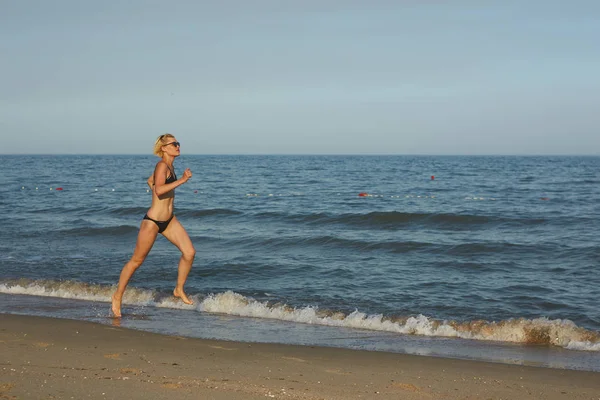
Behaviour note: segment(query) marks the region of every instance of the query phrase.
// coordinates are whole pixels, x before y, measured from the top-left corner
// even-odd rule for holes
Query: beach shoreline
[[[169,336],[90,322],[8,314],[0,314],[1,373],[0,384],[0,399],[68,399],[73,398],[110,399],[115,398],[148,399],[261,399],[265,398],[298,399],[534,399],[600,399],[600,373],[492,363],[485,362],[324,347],[237,342]]]

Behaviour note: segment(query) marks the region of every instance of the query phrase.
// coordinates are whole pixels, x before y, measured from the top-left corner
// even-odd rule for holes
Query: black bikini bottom
[[[148,220],[154,222],[158,227],[159,228],[158,233],[162,233],[168,226],[172,219],[173,219],[174,215],[171,215],[171,216],[168,220],[164,221],[158,221],[151,218],[146,214],[143,219],[146,220]]]

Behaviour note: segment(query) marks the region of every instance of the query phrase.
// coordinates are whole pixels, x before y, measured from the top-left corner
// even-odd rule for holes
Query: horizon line
[[[528,153],[520,154],[498,153],[460,154],[452,153],[190,153],[181,155],[186,156],[325,156],[329,157],[340,156],[409,156],[432,157],[440,156],[455,157],[599,157],[600,153],[574,153],[570,154],[550,153],[544,154]],[[148,153],[0,153],[0,156],[154,156],[154,154]]]

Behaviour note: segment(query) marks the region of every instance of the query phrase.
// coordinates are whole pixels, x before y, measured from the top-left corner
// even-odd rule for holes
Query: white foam
[[[193,310],[198,307],[194,304],[198,304],[199,300],[198,300],[197,296],[190,296],[195,303],[191,305],[186,304],[179,300],[173,297],[167,297],[162,299],[158,301],[152,302],[152,306],[153,305],[160,308],[181,309],[188,310]]]
[[[276,319],[303,323],[344,327],[437,337],[453,337],[478,340],[521,343],[543,343],[571,349],[591,351],[600,351],[600,341],[598,334],[578,327],[570,320],[550,320],[545,318],[531,319],[517,319],[498,322],[475,321],[460,324],[446,321],[441,322],[423,315],[408,318],[403,321],[393,321],[381,315],[370,315],[357,311],[344,315],[340,313],[329,315],[322,315],[317,308],[310,307],[294,308],[284,305],[269,306],[268,304],[249,299],[239,294],[230,291],[209,296],[197,307],[201,311],[249,317]],[[583,337],[595,335],[595,341],[582,341]]]
[[[528,319],[511,319],[499,322],[479,321],[469,321],[461,323],[450,321],[441,321],[422,315],[413,316],[403,319],[393,320],[380,314],[369,315],[357,310],[347,315],[340,312],[333,312],[309,306],[297,308],[282,304],[271,304],[254,300],[232,291],[209,295],[201,301],[198,295],[191,297],[196,305],[188,305],[169,296],[160,299],[154,291],[129,287],[122,302],[127,305],[137,305],[198,311],[256,318],[262,318],[310,324],[392,332],[401,334],[437,337],[452,337],[476,340],[553,345],[573,350],[592,351],[600,351],[600,333],[580,328],[570,320],[550,320],[546,318]],[[16,282],[0,284],[0,293],[55,297],[94,301],[109,302],[115,287],[106,285],[94,285],[71,281],[37,281],[21,280]]]
[[[571,350],[590,351],[600,351],[600,343],[594,343],[587,341],[583,342],[577,341],[571,341],[566,347],[566,348]]]
[[[115,289],[115,286],[92,285],[80,282],[72,281],[25,281],[21,284],[0,284],[0,293],[29,295],[91,301],[110,302]],[[151,303],[154,296],[152,291],[133,288],[129,288],[123,299],[125,303],[140,305],[147,305]]]

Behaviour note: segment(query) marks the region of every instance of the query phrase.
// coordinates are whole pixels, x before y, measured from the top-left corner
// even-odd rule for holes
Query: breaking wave
[[[460,338],[464,339],[555,346],[573,350],[588,351],[600,351],[600,333],[580,327],[570,320],[539,318],[531,319],[515,318],[499,321],[487,321],[483,320],[465,321],[439,320],[423,315],[395,317],[380,314],[370,315],[357,310],[351,313],[347,313],[322,309],[316,306],[292,307],[282,303],[262,302],[231,291],[213,294],[192,296],[197,305],[186,305],[167,294],[151,290],[131,287],[127,291],[123,300],[124,305],[151,306],[165,308],[175,308],[201,312],[224,314],[236,316],[278,320],[299,323],[389,332],[407,335],[418,335],[436,337]],[[0,293],[54,297],[92,301],[109,302],[115,287],[108,285],[98,285],[72,281],[63,281],[19,279],[0,283]]]

